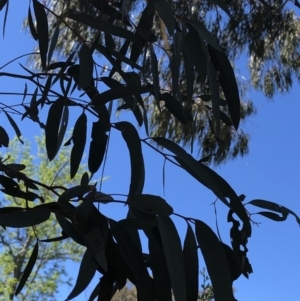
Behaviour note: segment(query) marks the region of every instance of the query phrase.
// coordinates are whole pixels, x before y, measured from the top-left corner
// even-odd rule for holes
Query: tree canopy
[[[207,3],[207,9],[194,14],[193,3],[183,3],[179,10],[166,0],[151,1],[135,7],[136,17],[128,14],[133,3],[105,2],[89,1],[90,7],[83,1],[65,10],[63,4],[70,5],[70,1],[58,2],[56,6],[32,0],[28,10],[28,25],[33,39],[37,41],[41,71],[31,70],[21,65],[22,73],[0,72],[2,77],[24,80],[26,84],[18,104],[4,103],[0,108],[22,144],[22,133],[15,116],[30,120],[45,132],[45,148],[49,162],[53,161],[64,147],[71,145],[69,175],[64,184],[58,186],[30,174],[30,161],[26,166],[17,162],[9,163],[3,158],[0,163],[0,177],[1,191],[6,195],[23,200],[18,206],[3,206],[0,210],[0,225],[4,228],[31,228],[35,234],[35,242],[29,259],[14,293],[20,295],[36,265],[42,243],[46,242],[50,244],[71,239],[85,249],[76,282],[67,300],[71,300],[83,292],[97,272],[102,275],[89,300],[111,300],[117,290],[123,289],[128,279],[136,287],[138,301],[157,300],[197,300],[199,289],[199,267],[198,250],[202,253],[212,284],[216,301],[235,300],[232,287],[234,281],[243,275],[248,278],[253,271],[248,255],[248,242],[252,234],[251,207],[260,207],[258,214],[274,221],[283,221],[292,214],[300,225],[300,220],[296,213],[281,205],[262,199],[246,201],[244,195],[238,195],[228,182],[205,163],[211,156],[219,163],[231,152],[236,155],[242,148],[240,122],[254,110],[242,104],[239,86],[230,59],[234,54],[225,43],[226,38],[217,35],[224,30],[217,30],[212,24],[227,24],[213,21],[206,23],[205,18],[220,18],[219,9],[228,14],[228,25],[234,23],[237,7],[233,4],[215,0]],[[144,151],[142,145],[153,149],[165,159],[185,171],[213,194],[228,210],[227,220],[230,224],[230,245],[225,244],[218,233],[196,216],[185,217],[160,196],[143,192],[146,176]],[[91,181],[100,168],[104,170],[107,154],[111,153],[110,142],[112,131],[125,142],[116,150],[130,166],[128,192],[124,195],[107,195]],[[199,160],[180,144],[181,139],[173,141],[158,131],[149,131],[148,119],[154,111],[163,119],[156,122],[173,135],[172,128],[180,131],[179,123],[191,128],[191,145],[197,136],[204,145],[212,143],[204,152],[205,156]],[[67,29],[76,37],[77,53],[71,49],[67,58],[55,61],[51,58],[64,47],[58,42]],[[130,121],[114,121],[112,114],[114,102],[123,99],[118,109],[129,109],[139,126],[143,126],[144,131],[138,131]],[[99,206],[109,206],[115,203],[128,208],[125,218],[117,221],[104,214]],[[55,228],[47,240],[36,229],[48,223],[51,217],[62,227],[62,234],[58,236]],[[174,215],[186,222],[186,233],[182,245],[174,220]],[[9,147],[9,137],[5,128],[0,125],[0,147]],[[70,140],[65,141],[71,111],[76,120]],[[86,146],[88,150],[86,171],[82,172],[80,168]],[[140,230],[145,234],[148,246],[146,253],[142,250]],[[3,0],[0,6],[6,21],[8,0]],[[80,175],[80,184],[69,186],[69,179]],[[198,106],[204,109],[201,119],[191,108]],[[53,194],[50,201],[43,197],[43,190]],[[205,136],[197,125],[204,121]],[[93,30],[81,30],[81,23]],[[170,121],[175,123],[169,127],[162,121]],[[235,136],[236,143],[231,150],[231,141]],[[99,62],[96,53],[100,53],[102,57]],[[217,7],[211,15],[208,10]],[[238,24],[244,22],[245,13]],[[49,26],[54,19],[57,25]]]

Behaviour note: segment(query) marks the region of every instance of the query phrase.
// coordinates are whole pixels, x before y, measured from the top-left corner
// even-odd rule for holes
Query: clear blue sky
[[[288,95],[278,96],[272,102],[267,100],[261,93],[250,92],[250,96],[258,110],[258,114],[241,126],[251,135],[250,146],[250,154],[244,158],[229,162],[215,170],[226,179],[239,195],[243,193],[247,196],[246,201],[259,198],[277,202],[291,209],[300,215],[300,205],[299,201],[300,189],[300,161],[299,157],[300,143],[300,115],[299,86],[296,82],[293,89]],[[252,216],[255,221],[261,222],[259,227],[253,226],[253,235],[249,242],[249,257],[254,271],[249,280],[242,277],[233,284],[236,289],[236,298],[240,301],[266,301],[299,300],[300,296],[300,229],[293,217],[289,217],[287,221],[280,223],[273,222],[258,216]],[[186,173],[171,164],[166,164],[166,193],[164,197],[173,207],[175,212],[179,212],[184,215],[198,218],[208,223],[215,231],[215,217],[213,207],[211,203],[215,200],[214,196]],[[28,2],[11,1],[6,29],[5,39],[0,41],[0,66],[19,55],[32,51],[35,44],[21,29],[23,17],[27,14]],[[111,179],[103,184],[103,191],[109,193],[127,193],[129,184],[129,164],[127,155],[120,155],[119,149],[125,146],[119,133],[113,131],[105,173]],[[143,146],[146,168],[146,183],[144,192],[163,196],[162,179],[163,159],[152,150]],[[22,92],[24,88],[24,82],[15,80],[6,80],[0,76],[0,92]],[[229,243],[229,225],[226,221],[226,209],[220,204],[218,208],[218,221],[223,241]],[[108,205],[102,205],[101,209],[107,214],[116,218],[124,218],[123,206]],[[22,122],[21,127],[23,135],[29,139],[40,132],[38,127],[29,122]],[[185,224],[177,218],[174,219],[181,235],[185,234]],[[16,63],[2,71],[20,72],[20,66]],[[64,300],[70,288],[61,288],[58,300]],[[68,264],[70,274],[77,275],[78,265]],[[119,120],[131,120],[131,113],[122,113]],[[6,103],[16,98],[0,95],[0,101]],[[89,294],[84,293],[74,300],[83,301],[88,299]],[[0,125],[9,127],[2,113],[0,120]],[[256,212],[254,207],[248,206],[249,212]],[[4,10],[0,15],[1,22],[3,22]],[[242,68],[242,74],[247,76],[247,71]],[[76,116],[69,124],[73,127]],[[14,132],[9,131],[11,138]],[[199,263],[203,268],[203,260]]]

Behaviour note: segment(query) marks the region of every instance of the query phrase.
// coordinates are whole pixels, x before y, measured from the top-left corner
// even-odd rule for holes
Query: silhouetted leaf
[[[59,34],[59,23],[57,23],[55,29],[55,30],[51,39],[51,40],[48,53],[48,65],[49,65],[51,61],[52,56],[56,46],[58,40]],[[47,70],[49,70],[49,66],[47,68]]]
[[[162,241],[164,251],[169,272],[172,288],[174,294],[175,300],[186,300],[186,293],[185,272],[184,268],[183,255],[180,239],[174,224],[169,217],[161,216],[159,215],[157,219],[159,223],[158,226]]]
[[[132,243],[129,235],[117,222],[110,220],[109,222],[112,233],[116,241],[123,258],[128,265],[132,270],[135,277],[138,294],[141,299],[146,301],[151,299],[151,284],[149,275],[145,265],[144,260],[136,245]]]
[[[0,214],[0,225],[2,225],[8,227],[17,228],[28,227],[36,225],[44,222],[49,219],[50,215],[50,211],[46,208],[32,208],[34,209],[30,209],[21,211],[16,211],[10,214]]]
[[[158,108],[160,111],[160,90],[159,81],[158,68],[158,64],[156,55],[153,48],[153,47],[152,43],[150,46],[151,58],[151,62],[153,81],[153,85],[154,97]]]
[[[264,212],[260,212],[256,213],[259,214],[272,220],[277,221],[282,221],[286,220],[287,216],[288,215],[280,216],[279,215],[272,212],[269,212],[265,211]]]
[[[37,241],[31,255],[27,264],[23,272],[22,276],[18,285],[15,292],[15,296],[17,296],[20,292],[26,283],[32,271],[36,261],[38,254],[38,241]]]
[[[93,77],[93,64],[94,66],[93,60],[92,53],[89,47],[84,43],[83,43],[81,48],[79,52],[79,76],[78,87],[79,89],[83,89],[90,86],[91,81]]]
[[[143,218],[128,218],[118,221],[119,224],[129,232],[131,230],[136,230],[140,229],[144,230],[145,229],[149,229],[157,226],[158,222],[155,220]]]
[[[96,272],[97,268],[97,264],[94,259],[90,251],[87,249],[84,254],[80,265],[79,271],[75,285],[72,291],[67,298],[66,301],[74,298],[84,291],[88,285],[89,285],[93,278]]]
[[[95,202],[98,202],[106,204],[115,200],[109,195],[97,191],[95,195]]]
[[[62,116],[58,133],[57,142],[57,152],[58,152],[60,148],[62,143],[67,129],[69,117],[69,109],[67,104],[65,102],[65,106],[64,104],[63,109]]]
[[[65,234],[72,239],[77,243],[81,245],[85,246],[85,243],[82,236],[78,233],[72,223],[70,222],[64,217],[58,213],[55,213],[56,218],[60,226]]]
[[[80,186],[81,185],[88,185],[89,181],[89,176],[87,172],[84,172],[81,178]]]
[[[207,29],[204,24],[200,21],[196,21],[187,19],[185,23],[189,24],[196,29],[196,30],[200,36],[200,37],[204,38],[207,42],[209,44],[216,49],[220,51],[222,51],[220,47],[215,39],[212,35]]]
[[[21,133],[18,126],[11,116],[5,111],[4,112],[7,117],[9,122],[13,128],[17,137],[18,137],[19,141],[23,144],[23,142],[20,138],[22,134]]]
[[[284,216],[282,217],[287,217],[288,214],[292,214],[296,219],[297,222],[300,226],[300,219],[298,215],[296,214],[291,210],[285,207],[280,205],[273,202],[268,201],[264,200],[256,199],[251,201],[248,203],[254,206],[266,209],[280,213]],[[261,215],[261,212],[260,213]]]
[[[8,13],[9,1],[7,0],[2,0],[0,3],[1,11],[6,4],[5,14],[4,16],[3,29],[3,37],[4,37],[6,25],[7,17]]]
[[[235,253],[229,246],[223,243],[222,243],[225,253],[227,259],[231,274],[231,278],[232,282],[240,277],[242,270],[241,265],[236,254]]]
[[[40,53],[41,59],[41,64],[43,69],[45,70],[46,66],[47,59],[48,43],[48,38],[49,40],[48,33],[48,22],[46,13],[44,9],[44,7],[39,1],[35,0],[33,0],[33,6],[36,18],[37,28],[37,33],[39,44]]]
[[[124,139],[126,143],[130,154],[131,170],[131,178],[130,187],[129,191],[128,196],[132,196],[137,195],[142,193],[145,178],[144,163],[141,144],[139,136],[137,131],[131,123],[127,122],[119,122],[115,124],[116,128],[120,130]]]
[[[221,243],[213,231],[203,222],[199,220],[195,220],[196,238],[197,236],[198,243],[205,261],[206,265],[214,290],[214,297],[216,301],[234,301],[231,279],[231,275],[226,256],[224,249]]]
[[[107,21],[101,20],[90,15],[82,13],[83,14],[72,14],[68,15],[68,18],[70,18],[78,22],[83,23],[89,26],[104,32],[107,33],[129,40],[133,42],[138,42],[138,41],[135,35],[131,32],[125,29],[115,25],[108,23]]]
[[[172,82],[172,90],[173,96],[177,95],[179,98],[178,91],[179,87],[178,84],[179,76],[179,72],[181,61],[181,41],[182,35],[180,32],[176,31],[174,34],[174,38],[173,39],[174,43],[173,47],[173,51],[171,59]]]
[[[91,191],[95,188],[94,187],[93,185],[78,185],[80,186],[75,186],[70,188],[62,193],[59,198],[58,201],[59,202],[65,202],[73,199],[76,198],[82,197],[82,196]]]
[[[211,60],[214,66],[215,70],[219,72],[219,76],[218,78],[226,99],[231,118],[231,119],[236,130],[238,128],[240,120],[240,100],[238,87],[233,69],[225,53],[218,51],[212,47],[208,45],[208,49]]]
[[[233,125],[232,122],[226,114],[220,110],[220,118],[227,126],[231,126]]]
[[[84,150],[86,142],[87,120],[86,114],[82,113],[77,120],[75,124],[72,137],[73,137],[73,145],[71,153],[70,170],[70,175],[71,179],[75,176],[79,167]]]
[[[0,3],[0,12],[6,4],[7,4],[8,0],[1,0]]]
[[[167,92],[161,95],[161,99],[164,100],[165,104],[165,106],[172,115],[181,122],[181,123],[186,124],[188,120],[187,119],[185,115],[183,107],[177,99],[171,94]]]
[[[3,147],[8,147],[9,143],[9,137],[5,129],[1,126],[0,127],[0,147],[5,146]]]
[[[34,27],[34,23],[32,17],[30,6],[29,5],[28,12],[28,21],[30,32],[34,40],[37,40],[38,38],[38,37],[35,26]]]
[[[186,236],[184,241],[183,254],[186,282],[186,289],[187,295],[186,300],[197,301],[198,299],[199,266],[198,257],[197,245],[194,233],[189,223],[188,222]]]
[[[61,123],[63,108],[64,110],[64,102],[63,98],[60,97],[51,105],[48,114],[45,131],[46,148],[49,161],[52,161],[55,157],[59,149],[58,141],[58,137],[59,127]]]
[[[146,194],[141,194],[143,195],[136,195],[130,198],[129,204],[135,208],[142,212],[148,213],[148,214],[168,216],[172,214],[173,212],[173,208],[162,198],[158,196]]]
[[[158,0],[153,2],[155,8],[158,14],[163,21],[167,28],[170,36],[172,36],[174,32],[175,28],[175,21],[174,14],[170,6],[166,1],[167,0]]]

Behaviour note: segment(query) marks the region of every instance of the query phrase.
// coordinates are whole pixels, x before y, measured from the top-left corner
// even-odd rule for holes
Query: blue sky
[[[217,172],[227,180],[237,193],[246,195],[246,202],[258,198],[272,201],[283,205],[300,214],[300,205],[299,201],[300,189],[300,161],[299,157],[300,141],[300,117],[299,86],[297,82],[289,94],[276,96],[273,101],[269,101],[260,93],[251,90],[249,96],[253,101],[258,110],[258,114],[241,126],[250,134],[250,154],[246,157],[235,160],[216,168]],[[268,220],[257,215],[253,215],[254,220],[261,223],[258,227],[253,225],[253,234],[249,242],[249,258],[254,271],[249,280],[242,277],[233,284],[236,290],[236,298],[240,301],[266,301],[298,300],[300,296],[300,287],[299,283],[300,275],[300,230],[293,216],[289,217],[287,221],[279,223]],[[163,158],[147,147],[143,146],[146,169],[146,182],[144,193],[156,194],[164,197],[173,207],[175,212],[200,219],[207,223],[215,230],[215,217],[212,203],[215,199],[212,193],[198,183],[182,170],[167,163],[166,168],[166,176],[165,197],[163,193],[162,178]],[[5,39],[0,41],[0,66],[19,55],[32,51],[36,43],[21,31],[23,17],[27,14],[28,3],[13,1],[10,5],[6,30]],[[110,176],[110,180],[103,183],[103,191],[107,193],[118,193],[127,194],[129,185],[129,154],[120,155],[120,149],[126,147],[119,132],[112,132],[107,162],[104,174]],[[229,231],[230,225],[226,221],[227,212],[222,204],[218,204],[218,222],[223,241],[229,243]],[[10,80],[0,77],[0,92],[22,92],[24,88],[24,82],[17,80]],[[123,206],[117,205],[102,205],[101,209],[104,213],[117,219],[123,218],[125,212]],[[31,122],[22,122],[17,118],[24,136],[29,139],[40,132],[39,128]],[[185,233],[185,223],[177,218],[173,218],[182,238]],[[15,63],[1,71],[20,72],[19,64]],[[6,103],[16,100],[16,97],[0,95],[0,101]],[[64,300],[71,288],[62,288],[58,300]],[[68,264],[69,273],[76,276],[78,265]],[[121,113],[119,120],[132,120],[131,113]],[[82,301],[87,300],[89,294],[84,293],[74,300]],[[3,113],[0,120],[0,125],[9,128]],[[69,125],[73,127],[75,121],[80,112],[76,112]],[[248,76],[247,70],[242,67],[241,72],[244,76]],[[256,208],[248,206],[249,212],[257,212]],[[0,22],[3,22],[4,12],[0,14]],[[9,130],[10,137],[13,138],[13,132]],[[145,137],[143,129],[140,137]],[[199,263],[203,268],[203,259]]]

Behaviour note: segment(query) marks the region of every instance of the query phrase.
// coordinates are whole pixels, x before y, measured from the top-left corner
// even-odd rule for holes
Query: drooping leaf
[[[209,226],[208,226],[203,222],[199,220],[195,220],[196,237],[201,251],[205,261],[206,265],[214,290],[214,297],[216,301],[235,301],[233,294],[231,279],[231,275],[228,263],[224,249],[221,243],[218,238]]]
[[[30,32],[32,36],[34,39],[35,40],[37,41],[38,39],[38,37],[35,26],[34,25],[33,18],[32,20],[32,15],[31,10],[29,5],[28,12],[28,21]]]
[[[93,68],[94,64],[91,50],[90,49],[84,42],[79,52],[79,78],[78,87],[79,89],[83,89],[89,87],[91,83],[93,76]]]
[[[92,185],[79,185],[70,188],[62,193],[58,199],[58,202],[66,202],[75,198],[77,198],[81,197],[94,189],[94,186]]]
[[[116,128],[120,130],[129,150],[131,166],[131,179],[129,191],[128,196],[132,196],[136,195],[141,194],[143,189],[145,177],[144,162],[142,151],[141,142],[137,131],[131,123],[127,122],[119,122],[115,124]]]
[[[151,284],[149,275],[145,265],[144,260],[136,245],[132,243],[129,234],[116,222],[110,220],[109,222],[112,233],[116,241],[123,258],[128,265],[132,270],[135,277],[138,294],[141,299],[146,301],[151,299]]]
[[[48,220],[50,216],[50,211],[46,208],[32,208],[34,209],[30,209],[21,211],[16,211],[10,214],[0,214],[0,225],[7,226],[5,227],[19,228],[28,227],[36,225],[44,222]]]
[[[182,52],[181,45],[182,35],[180,32],[176,31],[174,34],[174,39],[173,37],[174,43],[173,51],[171,61],[172,81],[172,90],[173,96],[177,95],[179,98],[178,91],[179,87],[178,83],[179,77],[179,72],[181,60],[181,50]]]
[[[57,152],[58,152],[60,148],[62,143],[67,129],[69,117],[69,109],[67,104],[66,103],[63,107],[63,109],[62,116],[58,133],[57,142]]]
[[[188,120],[185,114],[184,109],[182,105],[171,93],[167,92],[161,95],[161,99],[164,100],[165,104],[165,106],[172,115],[181,122],[181,123],[186,124]]]
[[[136,195],[130,198],[129,204],[135,208],[142,212],[145,212],[149,214],[167,216],[171,215],[173,212],[173,208],[162,198],[155,195],[144,194],[140,195]]]
[[[55,213],[57,221],[63,230],[63,231],[66,235],[72,239],[77,243],[81,245],[85,246],[85,243],[82,236],[78,233],[72,223],[67,220],[67,219],[60,214],[59,213]]]
[[[9,137],[5,129],[1,126],[0,127],[0,147],[5,146],[3,147],[8,147],[9,143]]]
[[[20,137],[22,136],[22,135],[18,126],[11,116],[5,111],[4,112],[7,117],[9,122],[13,128],[17,137],[22,144],[23,144],[23,142]]]
[[[33,6],[35,14],[37,26],[37,33],[39,45],[41,61],[41,64],[44,71],[46,68],[47,61],[48,41],[49,40],[48,33],[48,22],[46,13],[43,5],[37,0],[33,0]]]
[[[154,51],[153,45],[151,43],[150,48],[151,58],[151,62],[153,81],[153,85],[154,97],[158,108],[160,111],[160,89],[159,82],[158,67],[158,63],[156,55]]]
[[[141,229],[143,230],[145,229],[149,229],[157,226],[158,222],[155,220],[143,218],[127,218],[119,221],[117,222],[124,228],[126,228],[126,231]]]
[[[282,221],[286,220],[287,216],[285,215],[281,216],[275,213],[266,211],[262,211],[264,212],[260,212],[256,213],[259,214],[272,220],[277,221]]]
[[[51,105],[49,110],[46,124],[45,133],[46,148],[49,161],[52,161],[55,157],[58,151],[59,147],[58,143],[59,127],[61,123],[63,108],[64,110],[64,102],[63,98],[60,97]]]
[[[214,66],[215,70],[219,72],[219,76],[218,78],[226,99],[228,107],[232,122],[236,130],[239,126],[240,118],[240,100],[238,87],[234,72],[232,67],[225,53],[217,50],[209,45],[208,44],[208,49],[211,60]]]
[[[157,241],[154,237],[149,237],[149,249],[151,265],[151,269],[153,274],[154,285],[157,296],[157,300],[170,301],[172,300],[171,287],[171,283],[168,268],[164,251],[161,245]]]
[[[66,301],[74,298],[84,291],[88,285],[89,285],[93,278],[96,272],[97,268],[97,264],[94,259],[90,251],[87,249],[84,254],[80,265],[79,271],[75,285],[72,291],[67,298]]]
[[[169,272],[172,288],[174,294],[175,300],[179,300],[186,301],[186,295],[185,271],[184,267],[183,254],[180,239],[178,233],[172,220],[168,217],[159,215],[157,219],[159,223],[158,226],[159,232],[161,236],[164,251]]]
[[[186,24],[190,25],[198,32],[199,36],[205,39],[209,45],[220,51],[222,51],[220,47],[215,39],[212,35],[207,29],[204,24],[200,21],[191,20],[187,19],[186,22]]]
[[[84,172],[81,178],[80,186],[81,185],[88,185],[89,181],[89,176],[87,172]]]
[[[224,123],[225,124],[228,126],[232,126],[233,124],[231,120],[229,118],[224,112],[220,110],[220,118]]]
[[[175,28],[175,21],[174,14],[170,6],[167,2],[166,0],[158,0],[153,2],[155,8],[158,14],[165,24],[168,30],[170,36],[172,36],[174,32]]]
[[[51,60],[53,54],[58,40],[59,34],[59,23],[57,23],[55,29],[55,30],[51,39],[51,40],[48,53],[48,65],[50,64]],[[49,70],[48,67],[47,70]]]
[[[6,25],[7,18],[8,14],[9,2],[8,0],[2,0],[0,5],[1,7],[1,11],[5,5],[6,6],[4,18],[3,27],[3,37],[4,37]]]
[[[242,272],[241,264],[239,261],[237,256],[233,250],[227,245],[223,243],[222,243],[225,253],[227,259],[231,274],[231,278],[232,282],[240,277],[240,276]]]
[[[31,273],[36,262],[36,261],[38,254],[38,241],[37,241],[31,255],[27,264],[23,272],[22,276],[18,285],[15,292],[15,296],[17,296],[20,292],[26,283]]]
[[[71,179],[75,176],[79,167],[84,150],[86,142],[87,122],[87,118],[85,113],[83,112],[79,117],[76,122],[74,128],[72,137],[73,141],[73,145],[71,153],[70,168],[70,175]]]
[[[186,289],[187,295],[186,300],[197,301],[198,299],[199,265],[198,258],[197,245],[194,233],[189,223],[188,222],[186,236],[184,242],[183,253],[185,273]]]
[[[299,225],[300,227],[300,219],[298,215],[291,210],[281,205],[277,204],[273,202],[268,201],[264,200],[256,199],[249,202],[249,204],[254,205],[254,206],[280,213],[282,214],[282,218],[285,217],[284,220],[287,218],[288,214],[292,214],[295,218],[297,222]],[[260,213],[260,214],[265,216],[267,215],[265,215]]]

